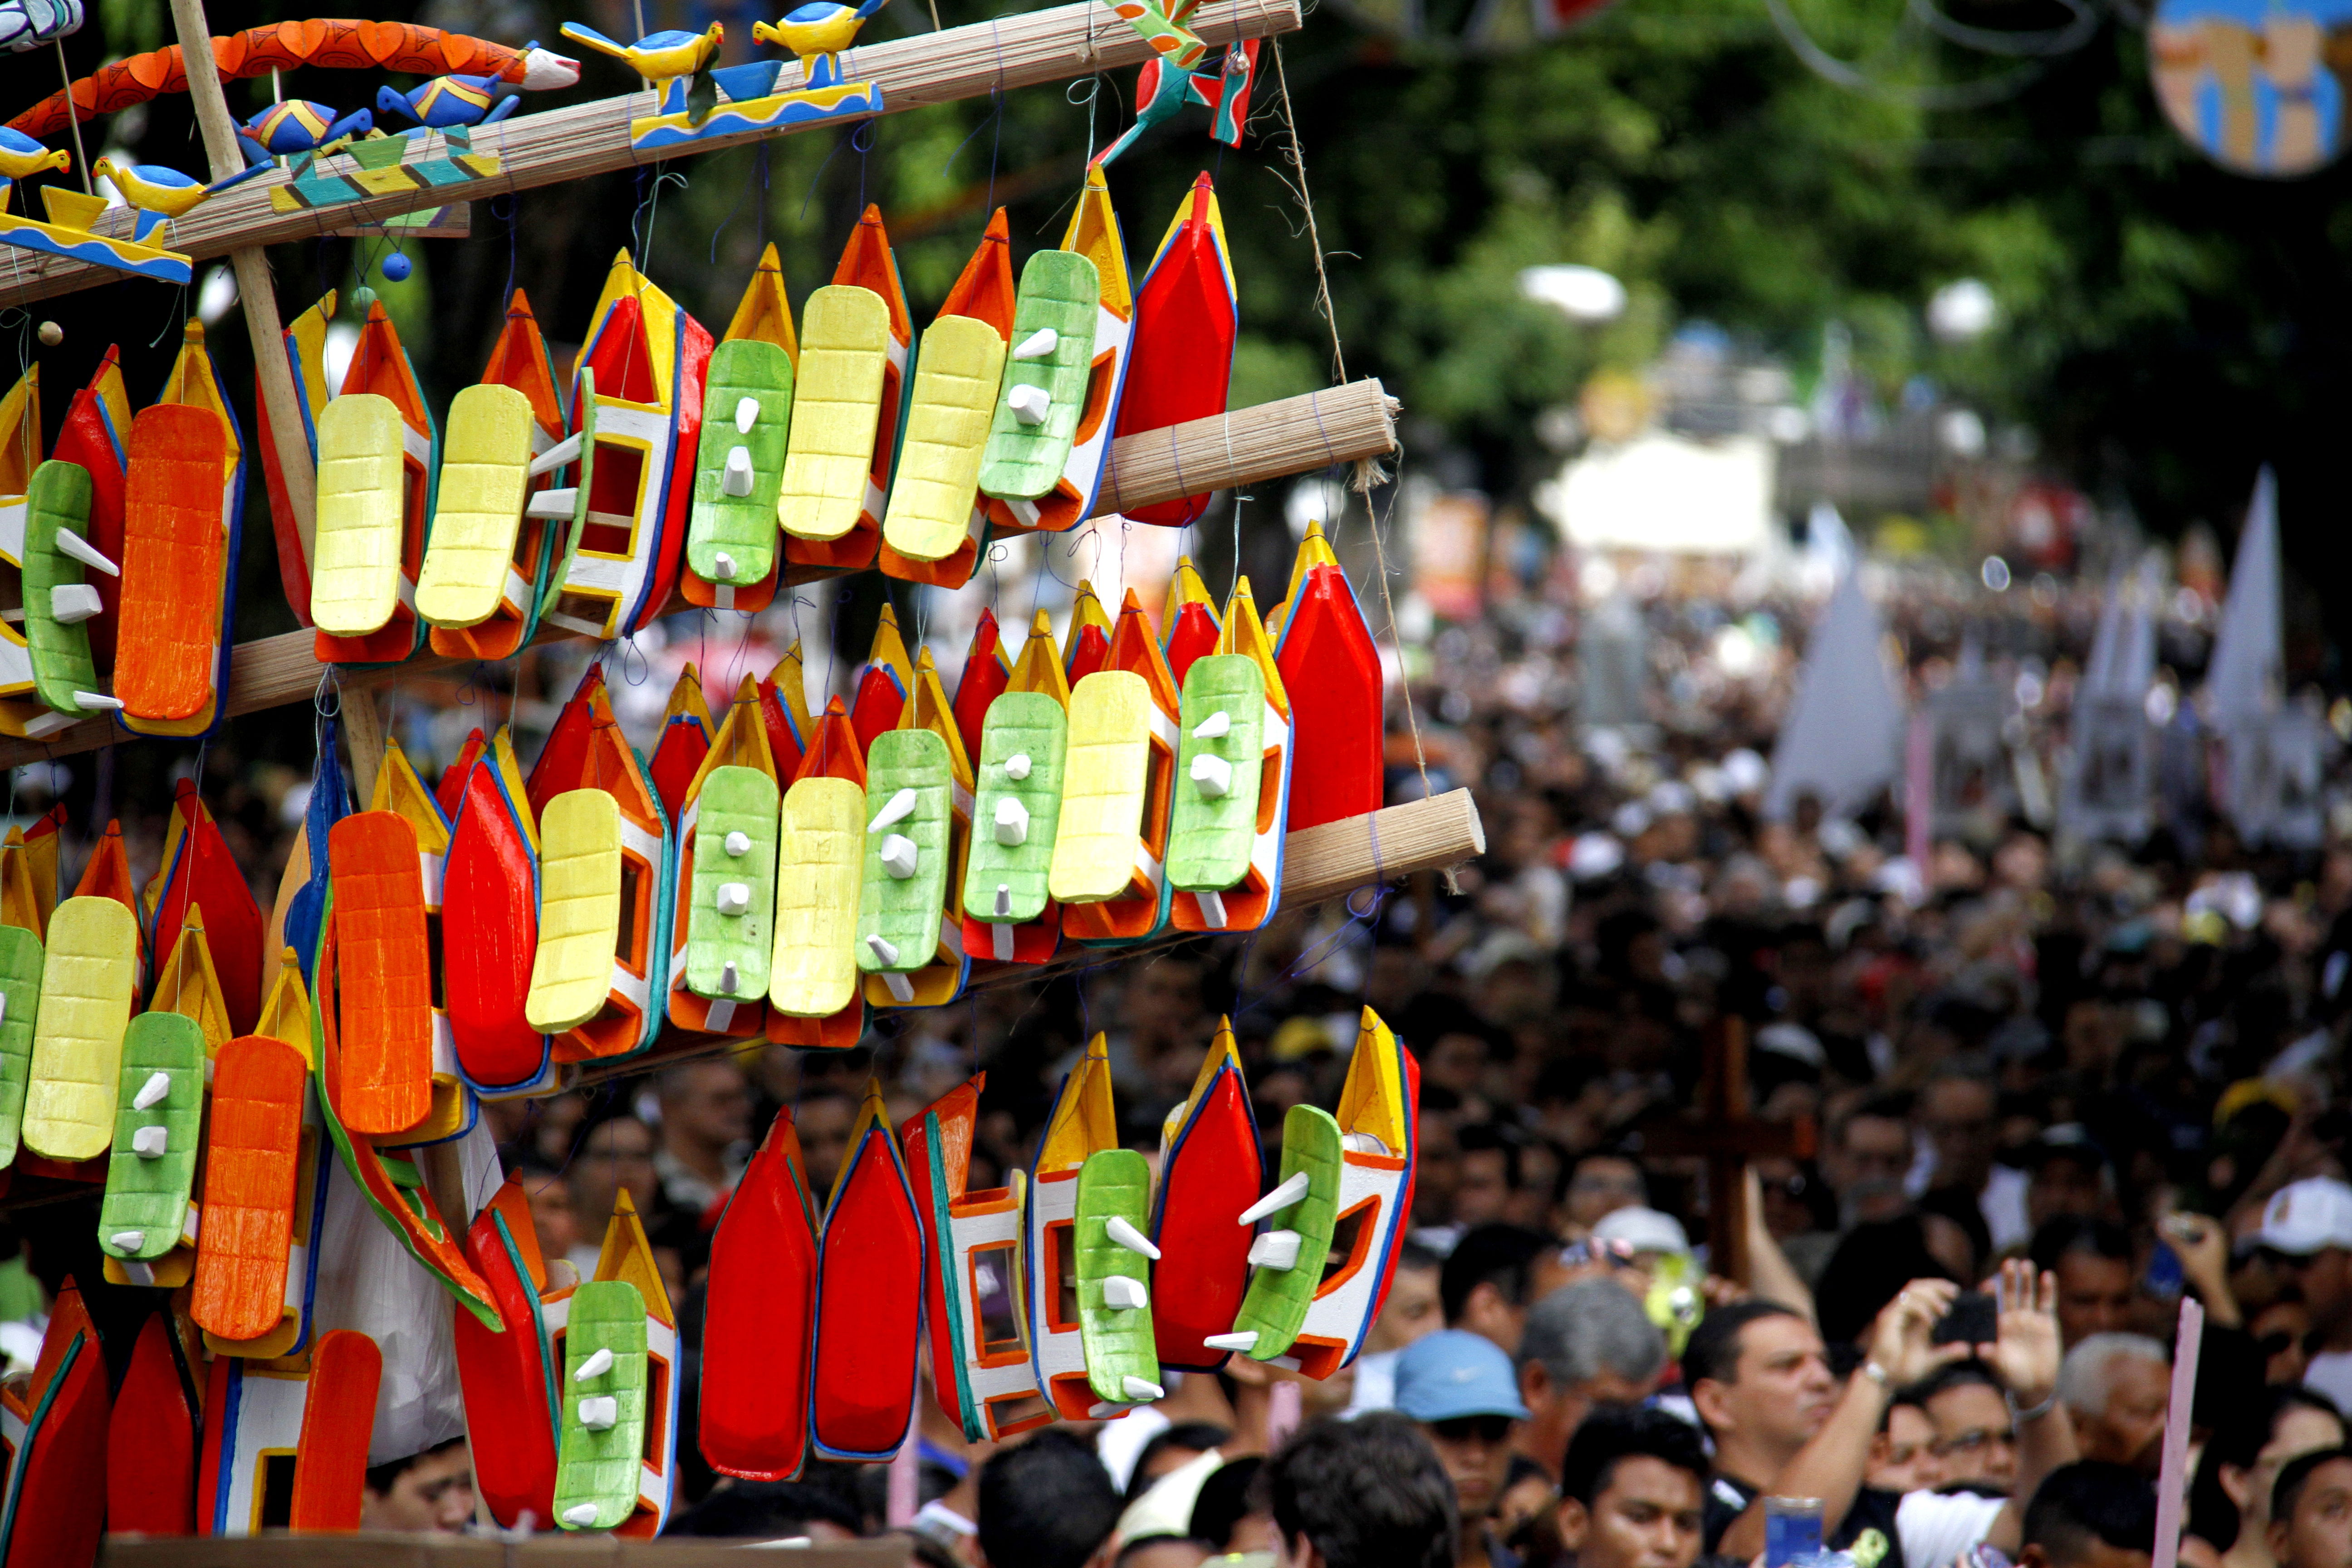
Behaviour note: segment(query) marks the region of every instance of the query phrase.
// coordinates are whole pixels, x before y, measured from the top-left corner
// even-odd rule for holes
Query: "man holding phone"
[[[2020,1538],[2021,1505],[2015,1500],[1875,1492],[1862,1485],[1875,1434],[1895,1391],[1974,1353],[1994,1370],[2015,1405],[2018,1441],[2016,1488],[2027,1496],[2046,1473],[2075,1457],[2072,1428],[2053,1399],[2060,1359],[2053,1279],[2012,1261],[1996,1282],[1999,1306],[1991,1342],[1936,1343],[1935,1331],[1960,1291],[1948,1280],[1915,1280],[1879,1313],[1867,1338],[1865,1361],[1840,1388],[1831,1375],[1821,1339],[1805,1319],[1770,1303],[1749,1302],[1704,1319],[1683,1358],[1692,1399],[1717,1449],[1707,1500],[1707,1551],[1745,1561],[1764,1548],[1763,1495],[1822,1498],[1823,1541],[1848,1543],[1867,1529],[1877,1529],[1888,1541],[1887,1568],[1941,1568],[1982,1541],[2013,1552]]]

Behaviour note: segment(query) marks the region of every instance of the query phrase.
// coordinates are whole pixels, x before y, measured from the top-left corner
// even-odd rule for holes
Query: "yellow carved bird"
[[[62,149],[52,150],[21,132],[0,126],[0,176],[9,180],[21,180],[46,170],[68,170],[71,163],[70,153]]]
[[[690,76],[706,68],[719,55],[723,42],[723,26],[715,22],[701,35],[679,30],[663,30],[646,35],[633,45],[622,45],[592,28],[568,21],[561,28],[566,37],[624,61],[641,77],[657,82]]]

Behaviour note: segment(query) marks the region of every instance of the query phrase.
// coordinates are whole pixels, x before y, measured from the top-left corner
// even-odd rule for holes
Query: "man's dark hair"
[[[1213,1555],[1229,1552],[1235,1529],[1248,1515],[1265,1510],[1263,1457],[1252,1456],[1229,1461],[1209,1475],[1197,1495],[1188,1523],[1187,1535],[1206,1544]]]
[[[1994,1370],[1982,1361],[1972,1358],[1953,1363],[1937,1370],[1905,1391],[1906,1402],[1925,1407],[1928,1401],[1951,1389],[1972,1384],[1980,1384],[2000,1392],[2003,1386]]]
[[[1532,1263],[1559,1244],[1537,1231],[1506,1224],[1488,1224],[1467,1230],[1443,1265],[1439,1287],[1444,1318],[1450,1326],[1457,1321],[1470,1296],[1479,1284],[1492,1284],[1509,1304],[1524,1303]]]
[[[1396,1270],[1420,1270],[1443,1268],[1444,1258],[1438,1252],[1425,1245],[1408,1237],[1400,1242],[1396,1265]]]
[[[1727,1384],[1736,1381],[1743,1331],[1751,1322],[1776,1316],[1801,1317],[1794,1310],[1776,1301],[1758,1298],[1707,1311],[1689,1337],[1680,1362],[1685,1387],[1694,1387],[1702,1378]]]
[[[2283,1468],[2273,1487],[2271,1517],[2273,1521],[2284,1521],[2290,1519],[2302,1492],[2313,1474],[2323,1465],[2336,1461],[2352,1461],[2352,1447],[2338,1447],[2296,1457]]]
[[[1517,1129],[1506,1123],[1489,1121],[1472,1124],[1459,1129],[1456,1134],[1457,1153],[1462,1155],[1486,1151],[1498,1151],[1502,1155],[1506,1186],[1516,1193],[1522,1185],[1522,1152],[1525,1138]]]
[[[1161,1478],[1149,1473],[1160,1455],[1173,1448],[1193,1455],[1213,1450],[1234,1436],[1230,1428],[1209,1422],[1190,1421],[1174,1424],[1151,1436],[1137,1455],[1124,1500],[1131,1504]]]
[[[2027,1252],[2037,1271],[2053,1270],[2062,1258],[2077,1251],[2102,1258],[2130,1262],[2134,1255],[2129,1238],[2120,1226],[2105,1220],[2078,1215],[2061,1215],[2046,1221],[2033,1232]]]
[[[2067,1568],[2086,1557],[2095,1540],[2124,1552],[2153,1552],[2157,1504],[2155,1487],[2146,1476],[2125,1465],[2104,1461],[2078,1461],[2053,1470],[2035,1492],[2023,1516],[2021,1544],[2039,1547],[2054,1568]]]
[[[368,1468],[364,1472],[363,1484],[366,1490],[381,1497],[390,1493],[401,1477],[418,1463],[464,1443],[466,1439],[460,1436],[406,1457]]]
[[[1116,1526],[1122,1502],[1098,1458],[1084,1442],[1066,1431],[1049,1429],[992,1457],[982,1468],[978,1488],[977,1542],[990,1563],[1004,1568],[1082,1568]]]
[[[699,1537],[772,1540],[804,1535],[811,1521],[824,1521],[853,1533],[863,1533],[863,1520],[844,1498],[821,1487],[795,1482],[736,1481],[714,1491],[669,1526],[667,1534]]]
[[[1560,1496],[1576,1500],[1588,1507],[1610,1486],[1616,1466],[1626,1458],[1649,1457],[1690,1473],[1704,1486],[1708,1465],[1698,1430],[1681,1419],[1662,1410],[1605,1405],[1595,1406],[1575,1430],[1568,1445],[1561,1468]]]
[[[1454,1488],[1434,1451],[1413,1422],[1395,1411],[1381,1411],[1349,1422],[1325,1416],[1306,1426],[1266,1463],[1272,1512],[1285,1542],[1305,1537],[1330,1568],[1451,1568],[1455,1560],[1459,1519]]]

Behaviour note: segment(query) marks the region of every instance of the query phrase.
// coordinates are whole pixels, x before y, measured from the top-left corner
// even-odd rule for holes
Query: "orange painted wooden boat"
[[[649,775],[674,826],[685,802],[687,793],[709,752],[714,726],[705,701],[698,674],[694,665],[688,662],[673,688],[664,724],[648,764]]]
[[[6,1458],[5,1501],[0,1503],[0,1563],[33,1568],[64,1568],[94,1561],[104,1527],[110,1403],[107,1371],[98,1332],[70,1277],[54,1302],[38,1358],[29,1379],[0,1388],[0,1447]]]
[[[388,742],[370,800],[371,810],[394,812],[406,821],[415,835],[428,950],[437,955],[441,945],[446,868],[451,825],[441,797],[454,801],[464,776],[457,768],[468,765],[485,744],[478,729],[471,732],[438,791],[428,791],[396,742]],[[442,973],[435,969],[431,992],[431,1067],[432,1109],[425,1121],[394,1134],[380,1135],[377,1141],[398,1145],[430,1143],[463,1135],[479,1116],[478,1100],[462,1075],[447,1016]]]
[[[1237,299],[1228,248],[1211,178],[1205,172],[1197,178],[1137,289],[1131,359],[1115,430],[1122,437],[1225,413],[1238,324]],[[1127,510],[1129,521],[1178,527],[1193,522],[1205,510],[1211,496],[1208,492]]]
[[[492,1095],[530,1092],[541,1087],[551,1065],[549,1037],[530,1026],[524,1015],[538,939],[539,867],[537,829],[509,731],[502,728],[494,742],[468,768],[461,783],[461,803],[454,820],[444,879],[441,965],[447,1016],[459,1067],[470,1089]]]
[[[1061,906],[1047,897],[1040,913],[1032,921],[1006,923],[987,921],[967,904],[961,921],[964,949],[976,962],[1035,965],[1049,961],[1058,949],[1062,933]],[[1067,709],[1069,691],[1061,657],[1054,646],[1050,617],[1039,610],[1019,658],[1003,681],[1003,692],[1045,693]]]
[[[886,602],[881,609],[867,661],[861,666],[854,682],[850,712],[862,756],[870,752],[875,738],[899,725],[913,685],[913,665],[898,626],[894,609]]]
[[[496,660],[513,656],[535,633],[542,596],[570,521],[534,516],[527,509],[520,520],[499,606],[488,621],[465,628],[429,626],[426,635],[433,652],[447,657]],[[530,455],[536,460],[565,440],[567,417],[547,345],[523,289],[516,288],[509,298],[503,326],[480,378],[481,384],[510,386],[529,399],[533,417]],[[553,487],[556,476],[552,469],[527,480],[527,497]]]
[[[558,1404],[564,1397],[557,1342],[573,1285],[552,1282],[531,1219],[529,1198],[519,1180],[509,1177],[471,1223],[467,1235],[467,1255],[490,1292],[505,1327],[492,1330],[463,1309],[454,1310],[454,1343],[473,1458],[476,1490],[493,1518],[504,1528],[516,1528],[527,1512],[535,1522],[551,1521],[557,1467]]]
[[[1214,603],[1189,556],[1181,556],[1171,582],[1160,620],[1164,648],[1171,673],[1180,689],[1193,660],[1214,650],[1222,629]]]
[[[1144,679],[1152,699],[1148,785],[1135,865],[1125,894],[1096,903],[1065,903],[1062,907],[1064,934],[1088,942],[1123,944],[1147,940],[1169,921],[1170,896],[1165,863],[1176,758],[1180,747],[1179,695],[1164,657],[1132,588],[1127,594],[1104,668],[1132,672]]]
[[[863,789],[867,780],[863,751],[843,700],[835,696],[812,728],[812,740],[793,781],[811,778],[838,778],[853,783]],[[853,1049],[862,1036],[865,1021],[865,1004],[861,988],[842,1009],[824,1018],[794,1016],[772,1006],[767,1009],[763,1033],[770,1042],[810,1048]]]
[[[1153,1277],[1178,1288],[1154,1291],[1152,1309],[1157,1351],[1161,1365],[1189,1371],[1215,1372],[1231,1353],[1203,1342],[1211,1336],[1230,1333],[1247,1286],[1255,1227],[1236,1223],[1238,1215],[1258,1201],[1264,1187],[1264,1154],[1229,1021],[1222,1018],[1188,1097],[1163,1126],[1160,1168],[1154,1189],[1150,1237],[1161,1252]]]
[[[616,802],[621,840],[621,899],[610,984],[604,1007],[591,1019],[551,1038],[551,1056],[557,1064],[614,1058],[651,1048],[665,1016],[666,984],[656,981],[663,969],[657,955],[666,952],[673,869],[668,818],[650,780],[618,726],[599,666],[592,663],[534,766],[526,790],[535,814],[544,813],[547,803],[573,789],[598,789]]]
[[[849,531],[835,540],[819,541],[784,537],[785,562],[851,572],[875,565],[908,377],[913,332],[904,290],[878,205],[867,205],[847,244],[831,283],[870,289],[883,300],[889,315],[886,361],[872,459],[860,516]]]
[[[881,1461],[895,1455],[911,1425],[919,1375],[918,1345],[923,1310],[925,1260],[923,1229],[903,1158],[891,1132],[878,1079],[871,1079],[825,1214],[816,1274],[816,1312],[810,1394],[810,1440],[817,1456],[830,1460]]]
[[[340,1013],[341,1043],[331,1089],[338,1116],[347,1131],[365,1136],[400,1134],[424,1121],[432,1110],[432,965],[416,833],[406,818],[392,811],[373,810],[346,817],[330,831],[329,850],[341,967],[337,984],[347,999]]]
[[[1013,1186],[969,1191],[969,1163],[984,1073],[954,1089],[908,1123],[902,1135],[906,1162],[923,1222],[926,1262],[925,1301],[935,1396],[942,1411],[957,1415],[968,1441],[997,1441],[1054,1420],[1055,1411],[1041,1396],[1022,1332],[1019,1298],[1023,1173],[1012,1172]]]
[[[196,1533],[195,1499],[202,1419],[195,1379],[178,1321],[167,1306],[154,1312],[141,1329],[110,1415],[105,1468],[107,1523],[114,1532],[186,1537]]]
[[[782,431],[788,426],[792,385],[790,371],[799,363],[799,346],[775,245],[767,245],[727,330],[713,355],[714,363],[738,374],[743,384],[759,384],[754,420],[773,431],[777,461],[767,477],[772,479],[781,470]],[[679,594],[691,605],[753,613],[768,607],[776,594],[782,563],[782,533],[771,515],[766,531],[773,537],[766,573],[747,584],[716,582],[694,569],[691,541],[680,569]],[[724,428],[736,421],[741,398],[730,395],[719,407],[706,408],[705,428],[710,441],[730,447],[740,444],[743,432]],[[775,396],[773,367],[784,365],[782,397]],[[738,342],[768,345],[751,350],[726,350],[724,345]],[[758,503],[772,507],[773,483]],[[706,402],[710,398],[715,379],[706,383]]]
[[[721,1474],[759,1480],[789,1480],[800,1468],[806,1454],[811,1349],[814,1337],[818,1237],[792,1110],[779,1111],[763,1142],[728,1199],[711,1244],[698,1400],[698,1440],[704,1459]]]
[[[281,1039],[250,1034],[231,1042],[216,1058],[208,1123],[197,1256],[189,1310],[198,1326],[227,1342],[257,1341],[280,1327],[288,1270],[295,1239],[310,1063],[304,1050]]]
[[[688,985],[688,938],[694,913],[696,865],[699,854],[725,855],[720,845],[701,846],[698,837],[702,787],[722,767],[742,767],[775,778],[755,680],[747,673],[677,812],[671,901],[672,921],[668,944],[667,1014],[669,1023],[686,1031],[731,1037],[760,1036],[767,1011],[765,981],[740,999],[705,997]],[[758,918],[761,943],[768,942],[773,905]],[[772,874],[768,883],[772,899]]]
[[[1295,749],[1287,826],[1292,832],[1380,809],[1384,795],[1383,707],[1384,679],[1380,653],[1349,584],[1317,526],[1311,526],[1298,553],[1287,598],[1280,613],[1276,661],[1293,709]]]
[[[300,1442],[294,1468],[288,1525],[295,1531],[349,1533],[360,1529],[370,1439],[373,1424],[383,1365],[382,1351],[367,1334],[349,1330],[335,1330],[321,1335],[313,1351],[311,1371],[305,1394]]]
[[[121,600],[113,689],[124,725],[135,732],[191,737],[209,734],[219,720],[234,636],[235,584],[240,540],[246,464],[242,438],[206,350],[201,324],[189,322],[180,353],[156,403],[132,419],[126,478]]]
[[[436,426],[394,325],[380,301],[371,306],[338,395],[371,394],[389,399],[400,415],[403,451],[398,590],[390,617],[380,629],[362,637],[339,637],[314,631],[314,653],[322,663],[394,664],[410,658],[424,642],[425,627],[415,610],[415,585],[421,571],[437,472],[439,438]]]
[[[122,559],[128,439],[132,426],[132,415],[119,363],[119,347],[110,344],[88,385],[70,402],[52,458],[81,465],[91,477],[88,540],[106,559],[120,563]],[[120,576],[92,572],[84,580],[97,590],[100,610],[86,626],[95,666],[102,675],[114,668],[121,586]]]
[[[1003,647],[999,624],[992,609],[982,606],[954,695],[953,703],[955,721],[968,759],[978,759],[987,708],[1006,687],[1012,668]]]
[[[812,724],[806,705],[804,675],[800,642],[796,639],[759,684],[761,717],[767,731],[772,755],[780,779],[788,780],[797,774]]]
[[[162,875],[148,889],[145,910],[154,954],[168,955],[178,946],[180,931],[194,907],[201,907],[205,939],[234,1034],[249,1033],[261,1012],[264,917],[193,779],[178,780],[163,847]]]
[[[977,247],[940,308],[938,318],[962,317],[979,321],[994,329],[1001,342],[1010,345],[1017,290],[1010,256],[1008,219],[1001,206],[992,216]],[[990,386],[982,401],[971,464],[972,488],[964,508],[970,514],[965,540],[945,557],[926,563],[900,553],[885,540],[879,544],[878,563],[887,576],[947,588],[960,588],[973,576],[988,531],[988,504],[978,489],[979,445],[984,443],[998,389]],[[903,461],[896,482],[904,482],[908,476]]]

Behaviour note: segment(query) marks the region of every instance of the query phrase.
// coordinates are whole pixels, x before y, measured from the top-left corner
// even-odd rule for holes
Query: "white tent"
[[[1768,817],[1786,817],[1801,794],[1811,791],[1832,815],[1861,809],[1879,788],[1896,784],[1906,722],[1905,709],[1883,659],[1881,624],[1855,574],[1848,573],[1834,588],[1809,647],[1797,690],[1776,745],[1765,807]]]
[[[2130,575],[2118,572],[2110,581],[2090,657],[2075,696],[2071,722],[2071,756],[2062,789],[2059,818],[2065,830],[2087,837],[2135,842],[2147,835],[2149,824],[2149,797],[2154,785],[2154,735],[2146,717],[2146,699],[2156,672],[2155,634],[2151,608],[2161,585],[2152,556]]]
[[[2207,676],[2207,721],[2219,731],[2239,720],[2267,713],[2276,709],[2282,694],[2283,663],[2280,598],[2281,580],[2274,477],[2267,466],[2260,472],[2242,535]]]

